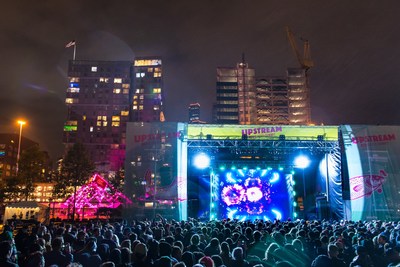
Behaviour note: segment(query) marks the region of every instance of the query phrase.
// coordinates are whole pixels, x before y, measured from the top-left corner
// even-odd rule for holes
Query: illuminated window
[[[161,77],[161,73],[159,72],[155,72],[153,76],[156,77]]]
[[[92,72],[97,72],[97,66],[92,66],[91,69]]]
[[[161,93],[161,88],[153,88],[153,93]]]
[[[73,131],[77,131],[77,126],[75,125],[64,125],[64,131],[66,132]]]
[[[73,88],[71,87],[67,89],[67,92],[72,93],[79,93],[80,92],[80,88]]]
[[[145,76],[145,73],[140,73],[140,76],[143,77]]]
[[[119,127],[120,126],[120,122],[118,121],[113,121],[112,124],[113,127]]]
[[[103,124],[104,127],[108,126],[107,125],[107,121],[104,121]]]
[[[123,94],[129,94],[129,89],[123,89]]]
[[[134,105],[133,108],[133,110],[137,110],[138,109],[137,105]]]
[[[79,103],[79,99],[71,98],[66,98],[65,102],[68,104],[74,104]]]
[[[143,110],[143,105],[140,105],[139,108],[139,110]]]
[[[156,105],[152,108],[155,110],[159,110],[159,106],[157,105]]]
[[[99,79],[100,82],[108,83],[109,82],[109,78],[101,77]]]
[[[70,82],[79,82],[79,77],[71,77],[70,80]]]
[[[120,117],[118,116],[112,116],[112,121],[120,121]]]
[[[122,84],[122,88],[130,88],[130,84]]]
[[[119,149],[119,144],[111,144],[111,149]]]
[[[140,78],[140,73],[136,73],[136,78]]]
[[[76,126],[78,124],[77,121],[69,120],[71,121],[67,121],[66,124],[67,125],[75,125]]]
[[[106,116],[102,116],[102,120],[105,121],[107,121],[107,117]]]
[[[82,118],[83,122],[84,121],[87,119],[86,115],[83,115]]]
[[[114,83],[122,83],[122,78],[114,78]]]
[[[133,101],[133,104],[136,105],[137,105],[137,101]]]
[[[141,59],[139,60],[135,60],[134,63],[135,66],[152,66],[161,65],[161,59]]]
[[[97,116],[97,120],[102,120],[102,116]]]
[[[135,91],[136,95],[138,93],[140,93],[140,89],[136,89]]]
[[[116,94],[120,94],[121,90],[122,89],[115,88],[114,90],[113,88],[113,93]]]
[[[144,99],[144,95],[140,95],[139,98],[139,99],[143,100]]]
[[[129,111],[121,111],[121,116],[128,116],[129,115]]]
[[[102,124],[102,122],[101,121],[97,121],[96,126],[101,126]]]
[[[90,132],[93,132],[93,127],[91,125],[90,130]]]

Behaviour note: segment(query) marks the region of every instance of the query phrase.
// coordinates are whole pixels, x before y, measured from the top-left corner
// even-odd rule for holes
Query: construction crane
[[[295,90],[289,90],[289,98],[291,101],[289,111],[289,119],[291,123],[298,124],[303,124],[310,125],[311,123],[310,87],[309,84],[309,75],[308,70],[315,65],[311,59],[310,50],[310,45],[308,40],[301,39],[303,42],[303,55],[301,55],[298,49],[296,41],[293,33],[287,25],[286,30],[287,36],[292,49],[299,63],[300,67],[304,72],[304,79],[303,83],[299,82],[298,78],[294,78],[295,80]],[[290,80],[288,83],[290,84]]]
[[[314,64],[312,60],[311,61],[310,46],[309,41],[305,39],[300,38],[303,42],[303,55],[301,55],[298,49],[293,32],[291,30],[287,25],[286,27],[286,31],[289,42],[294,53],[302,69],[303,68],[307,72],[310,68],[314,66]]]

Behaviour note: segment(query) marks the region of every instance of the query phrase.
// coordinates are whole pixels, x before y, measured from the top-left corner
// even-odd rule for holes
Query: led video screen
[[[221,219],[227,218],[241,220],[253,220],[258,219],[267,220],[284,219],[293,218],[293,182],[291,174],[286,174],[281,171],[270,169],[237,169],[233,170],[221,171],[215,174],[213,180],[212,193],[212,206],[215,207],[214,212],[216,212],[215,216]]]

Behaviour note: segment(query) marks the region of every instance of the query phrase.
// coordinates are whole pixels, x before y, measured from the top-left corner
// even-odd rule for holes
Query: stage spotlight
[[[210,157],[204,153],[199,153],[201,154],[197,154],[194,159],[194,166],[199,169],[204,169],[210,166]]]
[[[281,220],[282,219],[282,215],[281,212],[276,209],[273,209],[271,210],[274,215],[276,216],[276,220]]]
[[[276,182],[279,181],[280,176],[278,172],[274,172],[273,171],[272,176],[269,182],[271,183],[271,184]]]
[[[304,169],[308,167],[310,164],[310,159],[307,157],[303,155],[299,155],[301,156],[296,157],[294,161],[294,164],[296,168]]]

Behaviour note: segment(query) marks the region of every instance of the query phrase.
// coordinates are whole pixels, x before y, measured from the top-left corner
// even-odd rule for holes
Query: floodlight
[[[194,158],[194,166],[199,169],[204,169],[210,166],[210,157],[204,153],[198,153]]]
[[[297,157],[296,157],[294,161],[294,164],[296,168],[304,169],[308,167],[310,164],[310,160],[307,156],[301,155]]]

